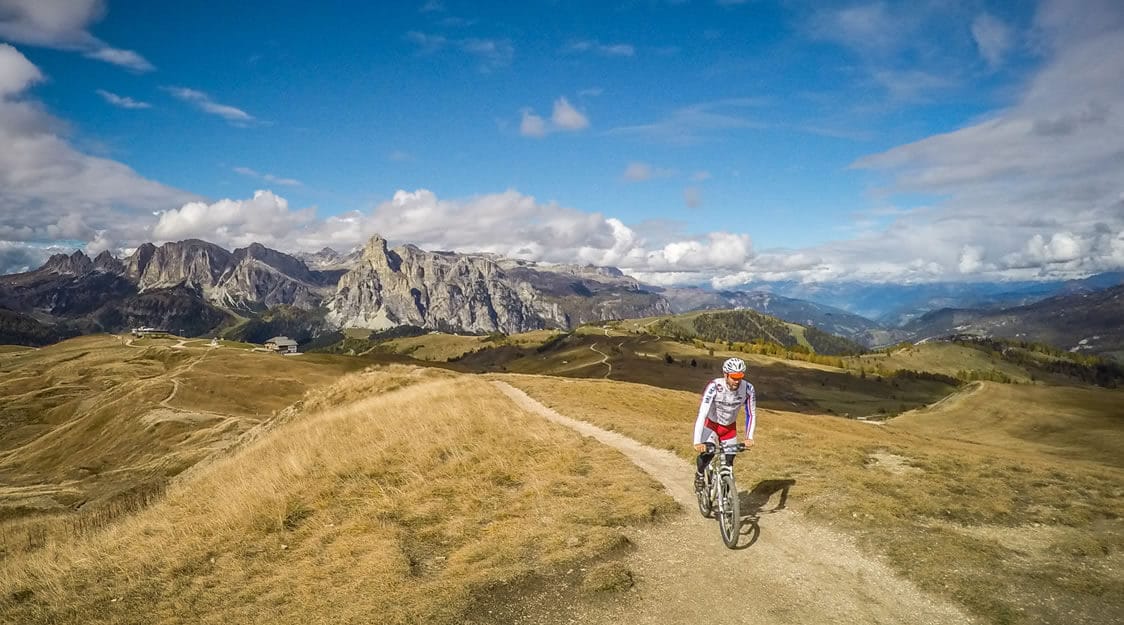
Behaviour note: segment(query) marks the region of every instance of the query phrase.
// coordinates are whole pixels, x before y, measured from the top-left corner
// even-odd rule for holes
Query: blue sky
[[[184,3],[0,0],[0,139],[12,146],[0,163],[0,270],[17,271],[64,247],[124,253],[141,242],[199,237],[233,248],[256,241],[288,251],[354,247],[374,233],[427,248],[489,251],[549,262],[612,264],[651,282],[732,285],[763,279],[917,281],[1075,276],[1124,266],[1124,86],[1124,6],[1111,0],[1020,2],[933,0],[927,2],[665,1],[480,3],[463,2]]]

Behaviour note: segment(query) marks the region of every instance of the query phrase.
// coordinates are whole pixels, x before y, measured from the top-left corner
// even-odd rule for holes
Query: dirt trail
[[[809,522],[780,507],[782,480],[740,485],[744,521],[739,550],[729,550],[722,544],[715,521],[698,515],[691,482],[694,467],[667,451],[653,449],[627,437],[558,414],[510,385],[496,381],[495,385],[519,406],[618,449],[661,484],[685,510],[658,526],[633,531],[628,535],[638,548],[626,561],[636,581],[631,591],[601,600],[579,597],[563,588],[547,590],[541,599],[521,602],[496,622],[555,625],[562,623],[651,624],[721,622],[731,624],[813,624],[828,623],[869,624],[961,624],[975,621],[945,599],[924,593],[880,561],[860,552],[847,537]],[[743,456],[741,462],[752,462],[752,453]]]
[[[179,376],[191,371],[211,352],[206,351],[186,366],[169,375],[167,379],[171,380],[173,384],[173,388],[169,395],[159,403],[164,407],[173,410],[181,410],[169,404],[174,399],[180,388]],[[186,349],[181,344],[179,349]]]
[[[609,368],[603,377],[604,379],[608,379],[612,372],[612,365],[609,361],[609,355],[596,349],[597,342],[590,346],[590,349],[596,353],[602,356],[602,360],[600,360],[598,364],[604,364]]]

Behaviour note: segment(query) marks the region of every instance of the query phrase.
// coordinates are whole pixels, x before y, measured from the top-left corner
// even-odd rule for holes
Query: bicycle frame
[[[727,456],[736,454],[745,450],[744,444],[739,443],[735,446],[731,446],[720,449],[712,443],[707,442],[707,453],[714,454],[703,473],[706,485],[703,495],[699,497],[700,512],[707,517],[713,516],[718,520],[720,532],[724,543],[731,548],[735,548],[739,537],[741,523],[737,488],[732,464],[727,461]],[[724,484],[731,492],[722,492]]]

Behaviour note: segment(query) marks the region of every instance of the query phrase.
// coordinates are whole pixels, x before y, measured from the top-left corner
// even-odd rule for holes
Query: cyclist
[[[756,424],[755,413],[755,394],[753,385],[744,380],[747,365],[741,358],[728,358],[723,365],[723,376],[710,381],[704,390],[694,430],[694,447],[698,452],[695,485],[696,491],[705,488],[703,473],[714,454],[706,452],[706,442],[713,442],[724,447],[737,445],[736,419],[739,411],[744,407],[745,413],[745,435],[744,442],[747,448],[753,445],[753,436]],[[727,454],[727,461],[732,465],[734,454]]]

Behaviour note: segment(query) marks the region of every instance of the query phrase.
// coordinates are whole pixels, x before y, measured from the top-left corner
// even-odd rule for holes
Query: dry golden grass
[[[903,414],[892,421],[895,428],[930,436],[939,436],[1015,450],[1028,455],[1053,454],[1076,460],[1091,460],[1124,469],[1124,393],[1095,388],[1043,386],[1016,386],[986,382],[977,382],[960,394],[929,408]]]
[[[237,440],[242,434],[301,397],[308,388],[327,383],[362,363],[349,359],[313,361],[224,348],[173,348],[176,340],[147,340],[147,346],[128,346],[123,339],[104,335],[78,338],[0,361],[0,500],[0,556],[44,545],[81,527],[95,526],[141,505],[171,477]]]
[[[931,342],[886,352],[880,352],[861,356],[845,358],[847,366],[854,369],[862,368],[870,372],[881,371],[888,372],[903,370],[925,371],[955,377],[961,372],[973,371],[988,372],[994,370],[1006,375],[1015,382],[1024,383],[1031,381],[1031,375],[1023,368],[999,358],[993,357],[978,349],[953,343]]]
[[[91,536],[5,559],[0,569],[0,612],[19,622],[196,623],[457,623],[486,606],[488,590],[562,578],[575,564],[616,554],[628,544],[616,527],[646,522],[674,506],[660,488],[614,451],[521,411],[480,378],[398,369],[351,375],[334,387],[308,395],[299,414],[230,455],[195,469],[171,486],[162,501]],[[580,587],[584,579],[562,580]]]
[[[884,555],[904,575],[928,590],[953,597],[991,623],[1109,623],[1124,612],[1124,584],[1118,572],[1124,561],[1124,471],[1120,468],[1123,392],[1113,391],[989,384],[962,404],[951,400],[929,415],[919,414],[882,426],[829,417],[761,410],[755,449],[738,459],[737,472],[741,490],[750,491],[793,480],[787,505],[792,509],[855,534],[867,550]],[[582,419],[691,459],[695,456],[689,444],[698,402],[697,394],[618,382],[504,375],[504,379],[567,416]],[[1028,389],[1040,390],[1042,395],[1026,396]]]
[[[432,333],[420,336],[388,340],[378,344],[373,350],[406,355],[417,360],[432,362],[445,362],[459,358],[470,352],[484,348],[505,346],[506,345],[527,348],[537,347],[560,333],[556,330],[537,330],[498,338],[486,336],[464,335],[456,335],[440,333]]]
[[[441,334],[430,334],[422,336],[394,339],[380,343],[373,349],[390,351],[394,353],[408,355],[416,360],[442,362],[459,357],[480,347],[486,337],[480,336]]]

